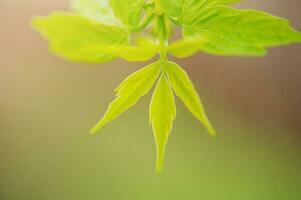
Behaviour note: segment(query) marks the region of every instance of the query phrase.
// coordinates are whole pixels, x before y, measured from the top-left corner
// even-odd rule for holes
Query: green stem
[[[166,28],[165,20],[165,16],[163,15],[157,15],[157,27],[158,31],[157,35],[160,45],[160,60],[163,72],[164,70],[165,72],[165,64],[167,60],[167,51],[166,51],[168,44],[168,36]]]
[[[167,46],[168,44],[168,40],[166,26],[165,22],[164,15],[157,15],[158,36],[159,42],[160,40],[160,45],[162,45],[162,47]]]

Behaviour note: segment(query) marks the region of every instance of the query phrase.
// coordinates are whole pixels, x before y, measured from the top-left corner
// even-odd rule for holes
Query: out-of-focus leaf
[[[211,6],[229,4],[234,3],[239,1],[241,0],[159,0],[160,4],[160,5],[165,13],[176,22],[180,24],[182,24],[184,20],[190,19],[194,19],[195,17],[199,17],[198,13],[202,10],[203,10]]]
[[[207,10],[195,11],[194,15],[199,17],[191,18],[183,21],[182,25],[184,37],[202,37],[207,39],[206,45],[202,45],[201,49],[208,53],[220,55],[249,55],[253,56],[258,55],[265,55],[266,51],[265,48],[280,45],[284,45],[299,42],[301,41],[301,34],[290,26],[289,22],[285,19],[274,16],[263,12],[252,10],[241,10],[225,6],[213,6],[206,9]]]
[[[190,37],[192,38],[187,38],[180,40],[176,41],[173,43],[168,47],[168,52],[174,56],[180,58],[185,58],[190,56],[196,53],[200,50],[202,46],[206,41],[200,37]]]
[[[135,62],[143,62],[148,60],[155,56],[156,53],[158,53],[160,47],[152,45],[150,46],[133,46],[125,45],[121,45],[119,46],[113,46],[107,49],[106,51],[111,53],[128,61]]]
[[[94,21],[99,22],[103,24],[110,25],[121,25],[121,22],[115,17],[112,9],[109,4],[109,0],[71,0],[71,5],[72,9],[78,12],[82,15]]]
[[[109,0],[112,7],[114,11],[116,17],[120,19],[124,24],[131,26],[137,26],[140,21],[142,16],[143,8],[145,3],[144,0]]]
[[[50,16],[44,17],[35,17],[32,22],[33,27],[44,36],[45,39],[49,41],[51,50],[56,54],[61,56],[69,60],[81,62],[100,63],[114,59],[115,55],[110,53],[105,53],[104,49],[112,45],[117,45],[128,44],[128,33],[121,29],[115,26],[110,26],[91,21],[86,18],[79,15],[63,12],[53,12]]]

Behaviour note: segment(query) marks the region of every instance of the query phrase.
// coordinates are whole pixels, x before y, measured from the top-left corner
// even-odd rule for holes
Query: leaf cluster
[[[153,130],[157,148],[157,172],[161,172],[166,146],[176,114],[176,108],[174,94],[180,98],[188,109],[204,126],[211,135],[215,135],[215,130],[208,120],[202,104],[193,84],[184,69],[175,63],[168,60],[168,54],[180,58],[188,57],[200,51],[210,54],[228,56],[262,56],[266,54],[267,48],[279,45],[285,45],[301,41],[301,34],[293,28],[287,20],[264,12],[246,9],[239,9],[229,6],[240,0],[151,0],[147,1],[141,0],[71,0],[71,12],[54,12],[45,17],[35,17],[32,22],[33,27],[50,43],[50,51],[70,61],[93,63],[104,63],[119,57],[132,62],[141,62],[148,61],[156,55],[160,55],[160,59],[132,74],[122,82],[116,90],[116,98],[109,106],[102,119],[92,128],[91,133],[95,133],[108,123],[115,119],[128,109],[135,105],[140,98],[145,95],[156,85],[151,99],[149,117]],[[181,28],[182,38],[171,41],[174,28]]]

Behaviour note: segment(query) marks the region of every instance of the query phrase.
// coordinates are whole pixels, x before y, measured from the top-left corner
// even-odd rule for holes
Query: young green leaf
[[[109,52],[115,55],[124,59],[125,60],[133,62],[143,62],[148,60],[155,56],[155,54],[157,54],[159,50],[159,47],[154,45],[144,46],[136,46],[124,45],[121,45],[117,46],[113,46],[103,51]]]
[[[183,58],[190,56],[199,51],[217,55],[234,55],[261,56],[266,54],[266,48],[275,46],[301,42],[301,34],[290,26],[287,20],[263,12],[252,10],[241,10],[228,6],[240,0],[102,0],[72,0],[72,8],[75,13],[61,12],[55,12],[47,17],[36,17],[32,22],[33,27],[38,31],[49,41],[51,50],[55,53],[69,60],[96,63],[105,62],[117,57],[134,62],[150,60],[156,54],[160,55],[159,61],[145,67],[129,76],[116,90],[117,96],[109,106],[102,119],[90,131],[94,133],[137,103],[137,101],[149,91],[160,76],[150,104],[150,120],[153,130],[157,148],[157,156],[156,171],[160,173],[163,163],[166,146],[176,114],[176,109],[173,90],[188,109],[205,127],[211,135],[215,135],[215,130],[208,120],[202,104],[193,84],[184,70],[175,63],[168,61],[167,55],[171,54],[176,57]],[[183,38],[171,43],[169,43],[175,25],[181,26]]]
[[[189,38],[179,40],[172,43],[168,48],[168,52],[174,56],[180,58],[185,58],[191,56],[197,52],[201,50],[202,45],[206,42],[205,40],[199,37],[187,37]]]
[[[116,17],[120,19],[123,23],[129,26],[137,26],[141,19],[144,5],[145,4],[144,0],[109,0],[112,7],[114,11]]]
[[[213,127],[209,121],[205,113],[204,108],[197,93],[193,84],[184,70],[174,62],[168,62],[166,67],[166,71],[168,76],[168,78],[176,94],[183,102],[188,109],[206,128],[211,135],[215,135],[215,131]]]
[[[108,25],[121,25],[122,23],[115,16],[112,9],[109,4],[109,0],[71,0],[71,5],[72,9],[76,11],[83,16],[93,21]]]
[[[266,49],[262,47],[258,47],[253,45],[248,45],[235,42],[221,36],[215,35],[212,33],[207,33],[205,30],[200,33],[200,35],[190,36],[189,35],[185,37],[185,39],[194,38],[194,36],[200,45],[199,48],[200,51],[210,54],[224,56],[263,56],[267,54]],[[195,43],[193,49],[196,50]]]
[[[137,101],[149,91],[157,79],[160,73],[160,63],[156,62],[145,67],[141,69],[134,73],[124,80],[116,90],[117,96],[115,100],[110,104],[106,112],[101,120],[91,129],[91,133],[95,133],[105,125],[120,116],[123,112],[127,110],[137,103]]]
[[[223,40],[223,38],[213,38],[213,35],[205,37],[205,34],[201,35],[203,36],[187,37],[184,39],[175,42],[171,44],[168,48],[169,53],[178,58],[185,58],[191,56],[200,51],[206,52],[210,54],[221,55],[240,55],[257,56],[261,56],[266,55],[266,51],[264,48],[251,46],[247,46],[233,43],[233,42]],[[215,43],[212,42],[215,41]]]
[[[176,116],[176,109],[174,97],[172,90],[164,73],[162,72],[160,79],[157,85],[152,98],[150,106],[150,121],[152,125],[156,143],[157,149],[157,155],[156,168],[157,174],[161,172],[164,159],[166,144],[171,131],[173,122]]]
[[[201,9],[202,10],[205,9],[210,6],[229,4],[234,3],[239,1],[241,0],[159,0],[161,6],[165,13],[177,23],[181,24],[189,19],[192,19],[200,17],[197,13],[199,13]]]
[[[253,10],[241,10],[225,6],[213,6],[194,14],[200,17],[194,19],[193,21],[190,19],[183,22],[183,31],[184,37],[192,37],[194,36],[206,38],[207,42],[201,49],[206,52],[221,55],[265,55],[265,48],[280,45],[284,45],[299,42],[301,41],[301,34],[291,27],[287,20],[262,12]]]
[[[49,41],[51,49],[54,53],[59,55],[69,60],[76,61],[80,61],[92,63],[101,63],[111,60],[116,56],[109,53],[105,53],[104,49],[112,45],[128,44],[128,33],[121,29],[115,26],[109,26],[94,22],[91,21],[81,16],[74,14],[63,12],[55,12],[47,17],[37,17],[33,19],[32,24],[34,28],[38,31]]]

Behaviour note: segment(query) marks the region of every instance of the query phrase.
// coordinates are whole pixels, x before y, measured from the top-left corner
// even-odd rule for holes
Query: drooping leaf
[[[129,26],[137,26],[140,21],[142,16],[143,8],[145,3],[144,0],[109,0],[112,7],[114,11],[116,17],[120,19],[123,23]]]
[[[171,131],[173,122],[176,116],[176,109],[173,92],[164,73],[162,73],[153,95],[150,106],[150,121],[152,125],[156,143],[157,150],[157,154],[156,169],[157,173],[160,173],[161,171],[164,159],[166,144]]]
[[[93,21],[108,25],[121,25],[121,23],[115,16],[112,9],[109,4],[109,0],[71,0],[71,5],[72,9],[76,11],[80,14],[84,16]]]
[[[75,14],[63,12],[53,12],[50,16],[44,17],[35,17],[32,22],[33,27],[44,36],[45,39],[49,41],[51,50],[56,54],[61,56],[69,60],[96,63],[106,62],[113,59],[116,56],[105,52],[104,49],[112,45],[128,44],[128,33],[121,29],[115,26],[109,26],[88,20],[87,18]]]
[[[158,62],[156,62],[145,67],[141,69],[134,73],[124,80],[116,90],[117,96],[115,100],[110,104],[106,112],[101,120],[91,129],[91,133],[95,133],[104,126],[108,123],[120,116],[123,112],[127,110],[137,103],[137,101],[149,91],[157,79],[159,75],[160,71],[160,66]]]
[[[205,113],[204,108],[197,93],[193,84],[189,78],[187,74],[180,66],[173,62],[168,62],[166,68],[167,75],[172,87],[176,94],[183,102],[188,109],[206,128],[211,135],[215,135],[215,131],[213,127],[209,121]]]
[[[263,12],[252,10],[241,10],[225,6],[213,6],[195,13],[198,18],[184,20],[182,25],[184,37],[192,37],[196,36],[205,38],[207,41],[206,45],[202,45],[202,50],[208,53],[223,55],[265,55],[265,48],[280,45],[284,45],[301,41],[301,34],[290,26],[289,22],[286,20]]]

